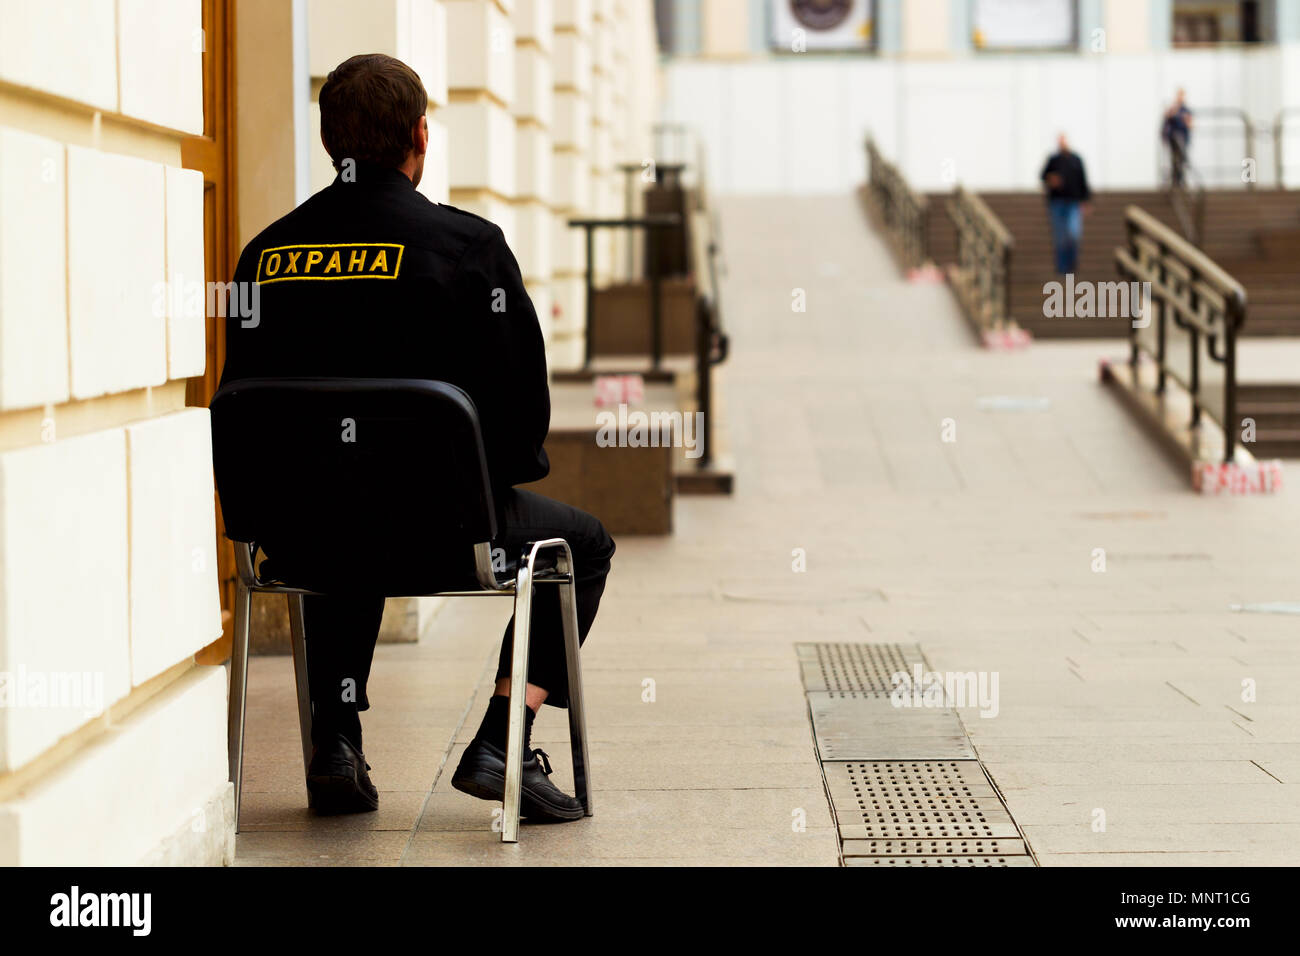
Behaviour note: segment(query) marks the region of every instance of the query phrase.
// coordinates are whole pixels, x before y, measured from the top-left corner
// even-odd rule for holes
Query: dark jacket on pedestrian
[[[1048,186],[1048,198],[1085,202],[1092,198],[1082,159],[1077,154],[1066,151],[1058,151],[1047,160],[1040,177]],[[1055,181],[1048,178],[1054,175]]]

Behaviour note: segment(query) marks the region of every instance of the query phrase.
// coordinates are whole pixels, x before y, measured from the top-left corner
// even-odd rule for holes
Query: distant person
[[[1173,185],[1180,186],[1184,184],[1189,148],[1193,116],[1185,101],[1185,90],[1180,88],[1177,92],[1175,101],[1165,113],[1162,128],[1162,137],[1169,147],[1171,158],[1171,176]]]
[[[1066,136],[1062,133],[1058,139],[1058,151],[1048,158],[1040,177],[1046,186],[1048,208],[1057,273],[1072,274],[1076,269],[1083,228],[1083,215],[1090,207],[1091,194],[1082,159],[1070,150]]]

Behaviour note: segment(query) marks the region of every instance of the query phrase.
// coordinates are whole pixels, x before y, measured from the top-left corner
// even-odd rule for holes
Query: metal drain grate
[[[935,810],[921,810],[902,812],[849,809],[846,813],[836,806],[839,833],[842,840],[923,840],[946,839],[1016,839],[1019,835],[1014,823],[1004,809],[998,814],[991,814]]]
[[[1016,839],[1020,836],[1012,819],[976,760],[935,761],[829,762],[822,767],[842,840],[877,841],[912,840],[979,840]]]
[[[878,643],[820,643],[797,644],[805,687],[809,691],[828,691],[855,692],[887,697],[894,687],[893,675],[900,672],[911,674],[915,664],[925,664],[919,646],[914,644]]]
[[[1037,865],[1032,858],[1026,855],[1016,856],[930,857],[863,857],[845,858],[843,862],[845,867],[874,866],[913,867],[955,867],[960,866],[983,867],[1032,867]]]
[[[994,839],[1017,839],[1017,830],[1009,817],[1003,821],[992,822],[953,815],[953,819],[945,820],[934,814],[924,815],[924,819],[896,819],[887,814],[863,815],[864,824],[839,824],[840,839],[879,840],[957,839],[965,838]]]
[[[871,644],[803,643],[796,645],[818,751],[840,839],[844,866],[1037,866],[1020,831],[978,759],[957,711],[949,707],[902,707],[893,699],[894,675],[928,669],[918,644]]]
[[[828,785],[834,790],[840,785],[850,790],[876,792],[895,790],[925,794],[932,793],[995,794],[991,785],[977,760],[945,760],[941,761],[846,761],[828,765],[825,772]]]
[[[851,839],[843,841],[843,854],[845,858],[860,857],[988,857],[1024,855],[1026,850],[1021,839],[882,840],[859,840]]]

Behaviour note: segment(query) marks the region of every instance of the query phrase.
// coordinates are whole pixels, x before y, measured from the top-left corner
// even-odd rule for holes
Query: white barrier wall
[[[938,60],[794,55],[746,60],[677,60],[665,65],[664,120],[692,125],[706,140],[711,188],[718,193],[833,193],[851,190],[865,178],[864,136],[873,134],[886,157],[896,160],[917,189],[949,189],[955,178],[976,189],[1035,189],[1042,163],[1062,130],[1086,161],[1091,182],[1098,188],[1154,188],[1158,181],[1159,127],[1163,111],[1181,85],[1192,108],[1239,107],[1260,125],[1254,150],[1260,183],[1274,182],[1273,121],[1282,106],[1300,106],[1300,44],[1245,49],[961,56]],[[1194,164],[1235,170],[1246,156],[1240,131],[1211,136],[1210,127],[1225,124],[1205,118],[1193,139]],[[1297,159],[1286,184],[1300,179],[1300,135],[1287,135],[1287,149]],[[1291,125],[1300,132],[1300,114]]]
[[[181,168],[181,140],[203,130],[201,3],[197,0],[64,0],[46,3],[0,2],[0,241],[0,865],[132,864],[155,861],[222,863],[233,857],[232,797],[225,756],[225,673],[220,667],[194,665],[194,654],[221,636],[208,410],[185,407],[186,378],[202,373],[207,362],[202,289],[205,255],[203,174]]]
[[[187,405],[187,382],[206,368],[204,175],[182,165],[183,152],[204,129],[202,0],[0,0],[0,754],[0,864],[230,863],[234,853],[233,798],[226,760],[226,673],[194,659],[222,634],[209,412]],[[654,45],[649,4],[636,0],[296,0],[292,3],[235,0],[233,115],[237,204],[227,225],[243,242],[334,176],[319,139],[318,90],[330,68],[357,52],[389,52],[415,67],[428,91],[431,140],[421,192],[488,216],[502,226],[516,251],[546,327],[555,285],[569,290],[560,343],[569,362],[581,354],[580,264],[556,238],[557,218],[612,210],[615,164],[640,159],[654,101]]]

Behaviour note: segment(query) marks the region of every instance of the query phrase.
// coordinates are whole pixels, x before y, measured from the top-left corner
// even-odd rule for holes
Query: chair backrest
[[[447,383],[425,380],[315,378],[311,379],[246,379],[222,385],[211,401],[215,479],[228,538],[258,544],[272,562],[275,576],[284,582],[316,590],[366,590],[378,593],[407,594],[460,587],[473,576],[472,546],[495,538],[496,519],[476,406],[464,391]]]

